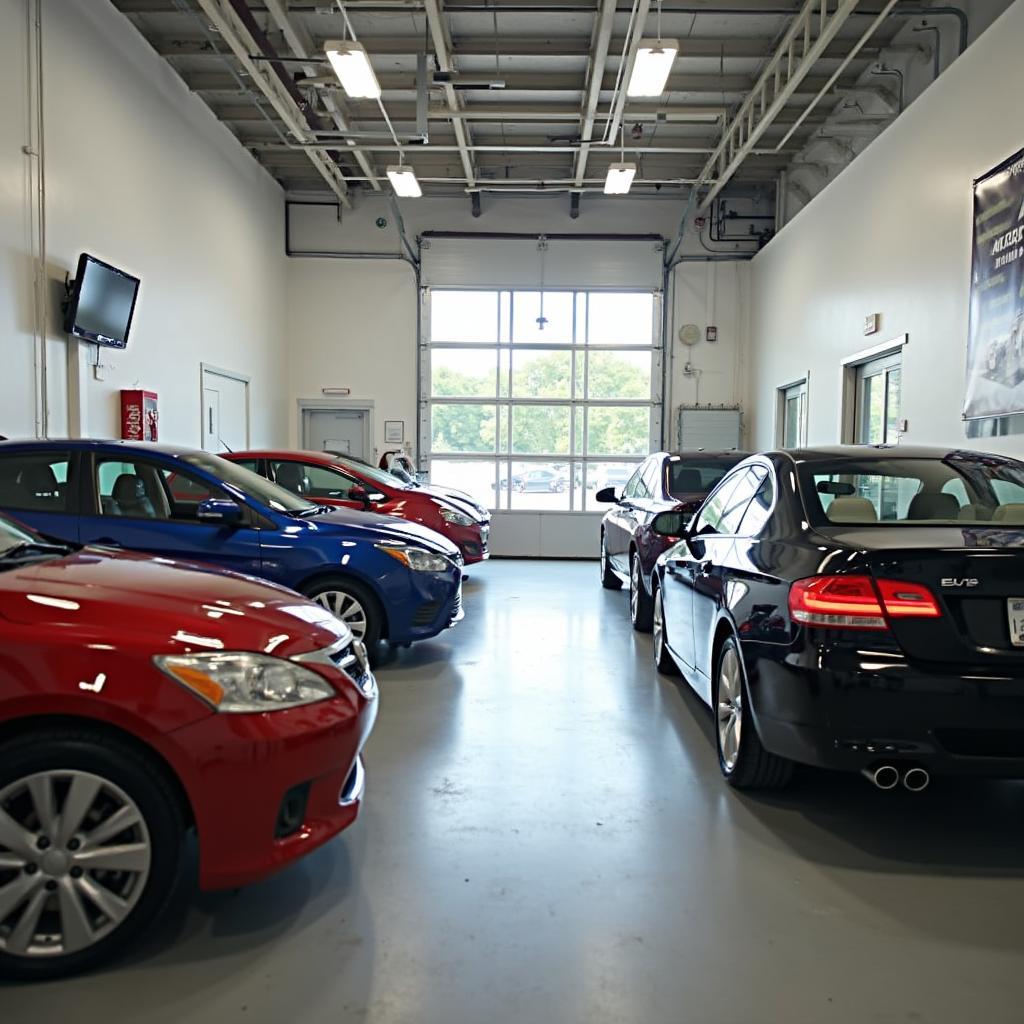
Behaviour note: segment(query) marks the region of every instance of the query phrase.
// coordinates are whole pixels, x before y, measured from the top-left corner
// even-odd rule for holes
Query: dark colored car
[[[0,509],[7,510],[45,535],[70,543],[95,544],[145,551],[168,558],[206,562],[280,583],[313,599],[344,620],[354,634],[373,651],[379,639],[402,645],[438,634],[461,618],[462,557],[456,546],[428,528],[393,518],[317,505],[241,467],[202,451],[143,443],[78,440],[0,442]]]
[[[748,455],[743,452],[702,452],[662,453],[651,454],[629,478],[622,489],[607,487],[595,494],[595,501],[614,504],[602,520],[600,538],[600,572],[602,584],[606,589],[620,589],[623,583],[628,583],[630,616],[635,629],[648,633],[652,627],[651,577],[657,558],[670,544],[651,529],[651,520],[660,512],[673,510],[692,515],[707,495],[733,466]]]
[[[661,513],[653,528],[678,540],[658,561],[654,579],[654,651],[659,671],[682,671],[693,688],[713,709],[721,771],[736,788],[780,786],[789,780],[794,762],[866,773],[880,788],[924,789],[932,773],[1024,777],[1024,463],[1006,457],[959,450],[851,446],[767,453],[749,458],[727,476],[688,525],[681,513]]]
[[[365,777],[360,754],[377,712],[377,690],[363,647],[337,617],[286,589],[249,578],[132,553],[57,545],[0,516],[0,900],[0,975],[41,979],[93,967],[122,948],[167,906],[186,860],[185,833],[197,831],[199,885],[205,890],[235,888],[265,877],[320,846],[356,819]]]
[[[519,492],[532,492],[563,493],[568,487],[568,478],[564,472],[546,468],[534,468],[513,473],[511,478],[502,477],[499,484],[500,490],[508,489],[510,478],[512,490]]]
[[[220,456],[254,471],[306,499],[323,505],[371,511],[417,523],[444,536],[461,550],[466,565],[489,558],[490,513],[474,503],[416,483],[404,483],[390,473],[361,461],[327,452],[274,450],[225,453]]]

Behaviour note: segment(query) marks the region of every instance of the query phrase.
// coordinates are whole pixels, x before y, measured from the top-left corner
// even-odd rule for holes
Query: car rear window
[[[943,458],[840,457],[832,462],[815,461],[801,463],[798,474],[805,506],[813,525],[942,525],[985,522],[994,527],[1024,525],[1024,464],[1015,460],[967,452],[953,452]]]
[[[738,455],[734,458],[671,457],[667,461],[668,484],[667,489],[672,496],[680,496],[709,493],[744,456]]]

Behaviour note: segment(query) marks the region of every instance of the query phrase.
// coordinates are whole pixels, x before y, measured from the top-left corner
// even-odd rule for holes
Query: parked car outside
[[[444,536],[460,549],[466,565],[489,558],[490,514],[477,506],[438,494],[429,489],[403,483],[387,471],[325,452],[305,451],[261,450],[221,454],[221,457],[252,470],[301,497],[322,505],[372,511],[418,523]]]
[[[198,882],[204,890],[240,887],[267,876],[320,846],[355,820],[365,785],[360,753],[377,713],[377,687],[363,648],[344,624],[325,609],[283,588],[253,579],[139,554],[53,544],[5,517],[0,517],[0,850],[0,975],[39,980],[91,968],[125,947],[168,906],[183,866],[185,832],[198,832]]]
[[[512,473],[511,477],[503,477],[499,483],[502,490],[507,489],[511,480],[511,489],[520,492],[538,492],[561,493],[565,491],[568,485],[568,479],[564,472],[546,468],[535,468]]]
[[[636,470],[621,489],[604,488],[595,495],[595,501],[613,504],[602,520],[600,536],[600,571],[602,585],[607,589],[620,589],[624,582],[628,584],[631,623],[638,631],[651,632],[653,609],[651,579],[657,558],[671,544],[651,529],[652,519],[660,512],[673,509],[692,516],[707,495],[733,466],[746,457],[747,453],[734,451],[720,452],[693,451],[670,454],[665,452],[653,453]]]
[[[588,476],[588,488],[602,490],[609,487],[622,489],[635,472],[635,468],[630,466],[611,466],[602,468],[599,472]]]
[[[11,512],[47,536],[69,543],[100,544],[150,552],[167,558],[206,562],[280,583],[318,602],[343,620],[372,653],[381,638],[398,645],[434,636],[461,618],[462,557],[456,546],[432,530],[394,518],[317,505],[241,467],[204,452],[147,443],[62,440],[0,443],[0,509]]]
[[[720,769],[736,788],[775,787],[787,783],[795,763],[863,772],[880,788],[924,789],[933,773],[1024,777],[1024,461],[967,451],[905,446],[843,446],[767,453],[746,459],[727,476],[688,525],[680,512],[660,513],[653,529],[678,540],[657,562],[654,583],[654,653],[659,672],[681,672],[714,712]]]

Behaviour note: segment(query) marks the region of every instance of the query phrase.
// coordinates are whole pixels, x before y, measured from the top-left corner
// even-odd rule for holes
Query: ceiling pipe
[[[608,55],[614,19],[616,0],[602,0],[594,32],[589,63],[585,105],[583,111],[581,136],[584,142],[577,157],[575,175],[579,182],[583,182],[593,132]],[[578,203],[572,216],[578,216]]]
[[[273,20],[282,33],[292,52],[296,58],[307,58],[315,51],[315,45],[310,35],[305,28],[294,24],[289,17],[285,0],[266,0],[268,9]],[[350,125],[335,97],[326,91],[323,96],[324,105],[340,131],[350,132]],[[374,190],[381,191],[380,180],[375,174],[372,166],[354,141],[347,143],[364,175],[367,176]],[[313,76],[318,71],[313,62],[302,66],[306,75]]]

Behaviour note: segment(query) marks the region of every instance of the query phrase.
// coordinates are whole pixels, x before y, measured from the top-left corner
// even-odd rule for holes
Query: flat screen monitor
[[[140,283],[139,279],[83,252],[79,259],[76,277],[69,298],[65,320],[65,331],[74,336],[102,345],[119,348],[126,347]]]

